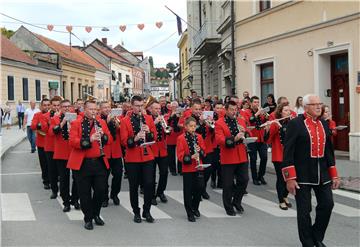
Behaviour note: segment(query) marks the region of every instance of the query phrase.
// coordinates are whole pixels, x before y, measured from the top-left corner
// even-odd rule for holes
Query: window
[[[131,83],[130,76],[128,75],[126,75],[126,83],[130,84]]]
[[[269,0],[260,0],[259,3],[260,12],[264,11],[265,10],[270,8],[271,6],[271,1]]]
[[[116,80],[116,74],[114,70],[112,70],[112,80]]]
[[[66,90],[66,81],[63,81],[62,84],[62,96],[65,100],[66,96],[65,94]]]
[[[36,97],[36,101],[41,101],[41,81],[39,80],[35,80],[35,89]]]
[[[93,92],[93,86],[89,87],[88,88],[88,94],[93,95],[94,95]]]
[[[28,91],[28,78],[24,78],[22,79],[23,89],[23,99],[24,101],[28,101],[29,100]]]
[[[8,76],[8,100],[14,100],[14,77],[12,76]]]
[[[274,93],[274,89],[273,70],[273,63],[268,63],[260,65],[260,77],[261,97],[261,102],[262,104],[266,102],[266,98],[268,94],[272,94]]]
[[[122,74],[120,73],[118,73],[118,81],[121,82],[122,82]]]
[[[72,81],[71,86],[71,93],[70,91],[71,97],[71,101],[73,104],[74,101],[73,92],[74,94],[73,90],[74,84]]]
[[[82,96],[81,91],[81,84],[78,84],[78,98],[82,98],[82,97],[81,94]]]
[[[182,59],[181,57],[182,67],[182,71],[184,71],[185,64],[184,59],[184,53],[182,54],[181,55]]]
[[[87,88],[88,90],[87,85],[84,86],[82,86],[82,99],[85,100],[87,99],[87,92],[88,94]]]

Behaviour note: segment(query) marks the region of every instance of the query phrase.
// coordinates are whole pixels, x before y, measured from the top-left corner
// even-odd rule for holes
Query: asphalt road
[[[2,215],[1,228],[2,246],[151,246],[301,246],[298,239],[295,210],[282,211],[278,207],[275,191],[275,176],[271,174],[265,175],[269,185],[254,186],[251,182],[248,187],[249,194],[245,196],[243,204],[245,211],[244,216],[227,217],[223,209],[221,197],[221,191],[213,190],[207,186],[211,199],[201,201],[201,218],[194,223],[188,222],[182,200],[182,178],[178,176],[174,177],[170,175],[166,194],[169,200],[166,204],[161,203],[150,211],[156,220],[154,224],[144,222],[140,224],[133,223],[132,219],[133,215],[128,210],[129,206],[128,193],[128,180],[122,180],[121,206],[114,206],[111,200],[108,208],[102,209],[101,214],[107,224],[103,226],[95,226],[93,231],[84,230],[81,212],[72,208],[71,212],[66,214],[62,212],[61,200],[49,200],[50,192],[43,189],[40,177],[40,170],[37,155],[29,152],[28,142],[24,142],[7,154],[2,163],[1,172],[1,203]],[[327,232],[324,243],[328,246],[360,246],[359,233],[360,201],[359,194],[341,191],[334,195],[336,205]],[[295,204],[294,200],[290,201]]]

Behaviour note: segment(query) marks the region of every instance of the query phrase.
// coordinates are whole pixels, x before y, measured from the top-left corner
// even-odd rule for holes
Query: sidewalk
[[[18,126],[14,125],[9,129],[7,129],[3,127],[1,131],[0,141],[1,149],[1,159],[5,156],[7,152],[24,140],[26,137],[26,132],[22,130],[19,130]]]

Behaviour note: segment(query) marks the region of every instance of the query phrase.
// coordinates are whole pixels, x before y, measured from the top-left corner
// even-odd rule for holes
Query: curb
[[[23,141],[26,140],[27,137],[25,136],[22,138],[21,138],[14,143],[5,150],[1,155],[1,160],[3,160],[6,155],[7,154],[18,145]]]

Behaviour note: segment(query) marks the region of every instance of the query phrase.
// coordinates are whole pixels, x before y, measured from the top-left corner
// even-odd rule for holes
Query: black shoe
[[[159,197],[162,203],[167,203],[168,201],[167,196],[166,198],[165,193],[164,195],[163,193],[159,195]]]
[[[69,212],[71,209],[70,205],[65,205],[63,209],[63,212]]]
[[[136,223],[141,223],[142,221],[141,216],[140,218],[140,214],[135,214],[134,217],[133,221]]]
[[[171,172],[172,177],[173,176],[177,176],[177,173],[175,172]]]
[[[44,184],[44,188],[45,190],[49,190],[50,189],[50,185],[48,184]]]
[[[57,197],[57,193],[55,193],[53,192],[50,197],[50,199],[56,199]]]
[[[235,209],[236,209],[239,214],[243,214],[244,210],[244,209],[241,204],[238,205],[234,204]]]
[[[232,209],[230,210],[226,210],[226,214],[230,216],[236,216],[236,212]]]
[[[202,198],[208,200],[210,199],[210,196],[209,195],[205,190],[202,194]]]
[[[155,206],[158,205],[157,202],[156,198],[152,198],[151,203],[151,204]]]
[[[35,153],[36,150],[31,150],[31,153]]]
[[[222,183],[218,183],[217,188],[222,189],[223,187],[222,188]]]
[[[140,188],[140,194],[144,194],[144,189],[142,188]]]
[[[244,192],[244,195],[247,195],[248,193],[248,191],[246,189]]]
[[[267,183],[264,179],[263,177],[259,177],[259,179],[258,180],[262,183],[260,184],[266,185]]]
[[[74,207],[76,210],[80,210],[80,205],[78,201],[74,201],[76,202],[71,203]]]
[[[327,246],[320,241],[315,241],[315,246],[318,247],[325,247]]]
[[[120,200],[119,200],[118,196],[111,196],[111,198],[113,201],[114,205],[119,205],[120,204]]]
[[[105,225],[105,222],[99,217],[101,216],[95,216],[94,218],[95,224],[101,226]]]
[[[145,219],[148,223],[153,223],[154,222],[154,218],[151,216],[150,212],[143,212],[142,215],[143,219],[144,217]]]
[[[108,200],[104,200],[106,201],[103,201],[102,206],[103,207],[105,208],[108,207]]]
[[[195,215],[189,215],[188,217],[188,221],[191,222],[196,222],[196,220],[194,216]]]
[[[253,184],[256,185],[261,185],[260,181],[256,180],[258,179],[253,179]]]
[[[292,205],[288,200],[287,198],[286,200],[284,200],[285,203],[288,208],[291,208],[292,206]],[[284,199],[285,199],[285,198],[284,197]]]
[[[199,218],[201,215],[199,211],[200,210],[193,210],[193,214],[197,217]]]
[[[212,180],[211,183],[211,188],[215,189],[216,187],[216,182]]]
[[[127,173],[124,173],[124,179],[128,179],[128,177]]]
[[[92,221],[88,221],[90,222],[85,222],[84,227],[85,229],[89,230],[93,230],[93,225]]]

